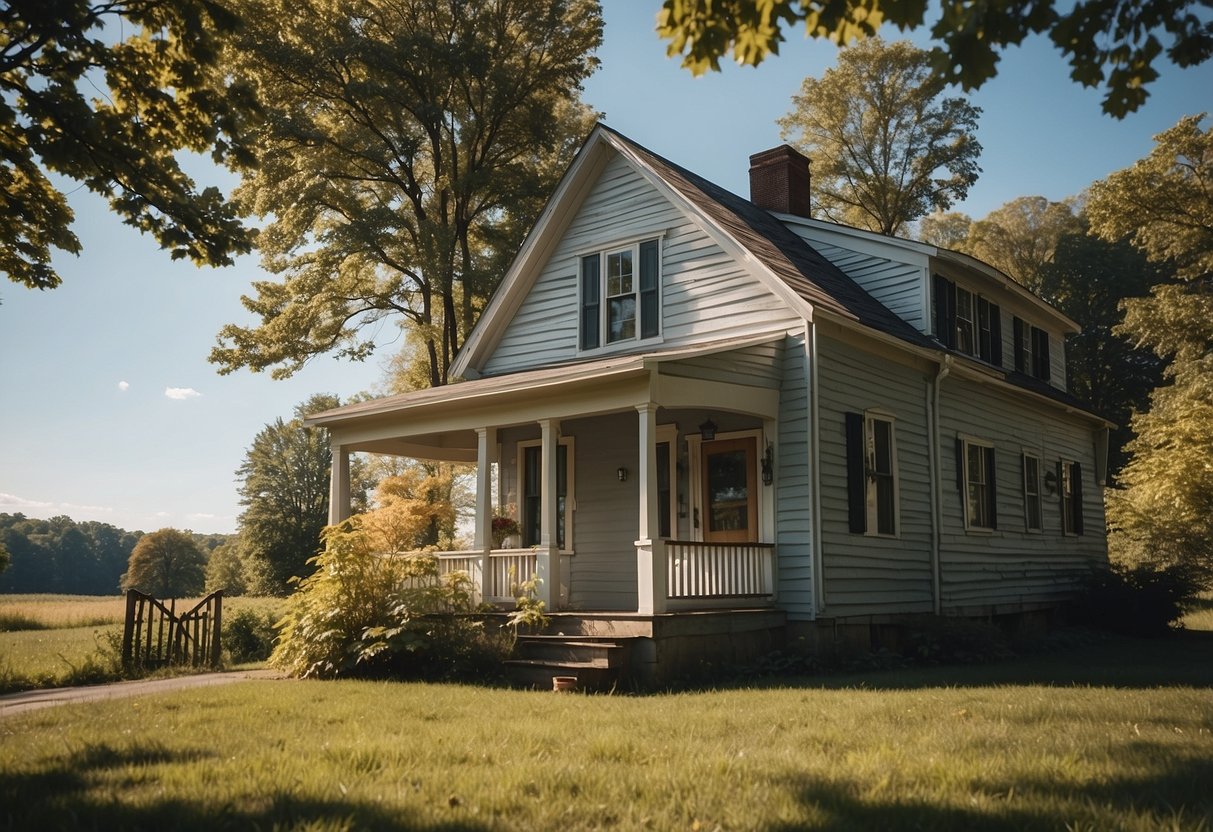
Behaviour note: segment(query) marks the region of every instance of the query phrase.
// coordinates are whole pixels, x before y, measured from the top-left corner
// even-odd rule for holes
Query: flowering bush
[[[492,527],[491,532],[495,547],[500,548],[505,539],[520,533],[520,529],[516,520],[509,516],[495,516],[492,521]]]

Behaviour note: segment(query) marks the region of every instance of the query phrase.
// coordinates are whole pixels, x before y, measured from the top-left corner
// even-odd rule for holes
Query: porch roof
[[[474,428],[524,422],[537,417],[564,418],[626,408],[649,400],[665,406],[708,406],[723,410],[736,410],[737,397],[722,396],[724,385],[736,391],[737,384],[658,377],[660,364],[782,340],[766,334],[745,340],[716,341],[683,348],[619,356],[481,378],[352,404],[304,416],[305,424],[329,428],[341,442],[361,449],[417,455],[421,450],[442,451],[442,458],[468,458],[467,452],[475,448]],[[744,411],[770,417],[778,407],[778,392],[758,387],[746,397]],[[415,438],[407,446],[401,442],[403,436]]]

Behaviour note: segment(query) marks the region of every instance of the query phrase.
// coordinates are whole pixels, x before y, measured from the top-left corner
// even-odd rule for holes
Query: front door
[[[708,542],[758,542],[758,524],[756,476],[757,460],[757,440],[753,436],[707,442],[701,444],[702,505],[704,512],[703,539]]]

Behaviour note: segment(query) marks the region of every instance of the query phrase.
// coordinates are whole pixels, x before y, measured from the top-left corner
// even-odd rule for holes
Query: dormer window
[[[933,329],[936,336],[944,345],[959,352],[976,357],[998,366],[1002,363],[1001,307],[986,298],[957,285],[952,281],[936,274],[933,279],[934,299],[932,313]]]
[[[652,239],[612,248],[582,257],[580,263],[580,350],[590,350],[622,342],[655,338],[660,334],[660,289],[659,240]]]
[[[1017,316],[1013,320],[1013,335],[1016,370],[1045,381],[1051,381],[1051,364],[1048,332],[1031,325]]]

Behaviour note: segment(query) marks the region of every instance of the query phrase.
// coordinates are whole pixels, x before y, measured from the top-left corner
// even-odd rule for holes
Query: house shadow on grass
[[[350,830],[432,830],[436,832],[479,832],[488,826],[456,817],[442,822],[423,821],[402,812],[355,799],[320,799],[296,796],[282,789],[257,800],[265,808],[254,810],[200,800],[163,799],[120,802],[97,787],[99,779],[126,768],[164,764],[201,763],[213,755],[207,752],[174,752],[152,745],[117,749],[101,743],[57,760],[53,767],[30,773],[0,772],[0,829],[77,830],[141,829],[174,830],[275,829]],[[452,806],[452,815],[460,810]]]
[[[877,690],[917,689],[939,687],[978,687],[1019,685],[1086,686],[1131,689],[1166,687],[1213,688],[1213,630],[1176,631],[1162,637],[1146,639],[1111,636],[1088,632],[1064,634],[1059,638],[1034,645],[1015,657],[975,664],[886,666],[858,669],[830,669],[809,675],[788,676],[739,673],[728,686],[747,687],[789,686],[828,689],[866,688]]]
[[[1213,781],[1213,761],[1201,759],[1175,760],[1170,752],[1154,744],[1142,742],[1128,750],[1124,767],[1143,772],[1140,776],[1103,779],[1080,784],[1043,776],[1029,779],[974,781],[969,787],[970,806],[945,805],[904,797],[905,789],[885,790],[903,797],[863,797],[861,785],[812,777],[792,777],[776,785],[792,794],[802,807],[803,817],[816,820],[810,828],[869,830],[929,829],[937,830],[1038,830],[1115,828],[1132,817],[1139,828],[1205,829],[1213,820],[1213,798],[1207,786]],[[802,822],[770,828],[789,831],[807,828]]]

